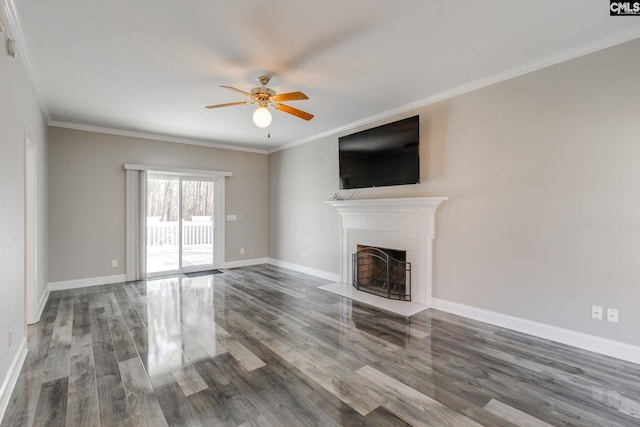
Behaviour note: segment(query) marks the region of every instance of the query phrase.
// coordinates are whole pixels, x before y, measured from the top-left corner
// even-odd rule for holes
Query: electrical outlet
[[[245,249],[244,248],[240,248],[240,253],[241,255],[245,253]]]
[[[306,260],[306,253],[304,250],[302,253],[302,260]]]
[[[619,313],[617,309],[609,308],[607,310],[607,321],[610,322],[617,323],[619,320]]]
[[[117,259],[113,259],[112,262],[112,267],[118,267],[118,261]]]
[[[601,320],[603,319],[603,309],[601,306],[597,306],[593,305],[592,307],[592,311],[591,313],[592,319]]]
[[[9,347],[11,347],[12,343],[12,332],[10,329],[9,334]]]

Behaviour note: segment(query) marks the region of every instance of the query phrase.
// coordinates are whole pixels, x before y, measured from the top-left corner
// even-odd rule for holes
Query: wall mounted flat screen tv
[[[419,183],[420,176],[419,161],[419,115],[394,122],[339,138],[339,165],[340,189],[355,189],[359,188],[413,184]]]

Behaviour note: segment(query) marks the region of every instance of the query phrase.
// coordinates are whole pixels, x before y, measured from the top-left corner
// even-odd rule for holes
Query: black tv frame
[[[338,138],[340,189],[351,189],[416,184],[420,183],[420,167],[419,144],[420,140],[419,123],[419,115],[410,117]]]

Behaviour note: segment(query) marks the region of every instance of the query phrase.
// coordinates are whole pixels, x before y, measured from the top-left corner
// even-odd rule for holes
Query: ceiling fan
[[[269,106],[308,121],[314,117],[312,114],[281,103],[285,101],[304,100],[308,98],[303,92],[294,92],[277,94],[273,89],[266,87],[270,80],[270,76],[261,76],[257,78],[260,86],[253,88],[250,93],[230,86],[220,86],[240,93],[250,98],[252,101],[243,101],[221,104],[206,106],[205,108],[209,109],[246,104],[258,104],[258,108],[253,112],[253,121],[259,127],[264,128],[270,125],[272,117],[268,109]]]

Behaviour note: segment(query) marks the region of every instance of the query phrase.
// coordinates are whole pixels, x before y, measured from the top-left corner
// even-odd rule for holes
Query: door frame
[[[224,215],[224,209],[219,209],[218,206],[219,199],[217,194],[220,186],[218,177],[188,175],[175,173],[148,171],[146,179],[173,179],[177,180],[177,194],[178,198],[177,202],[177,239],[176,243],[178,248],[178,268],[174,270],[167,270],[149,273],[147,270],[146,276],[151,278],[168,275],[201,271],[219,268],[222,268],[225,259],[218,254],[218,250],[224,250],[223,242],[219,242],[220,238],[219,233],[220,229],[219,224],[225,222],[217,220],[219,215]],[[213,253],[212,264],[188,267],[183,267],[183,243],[184,239],[183,228],[183,181],[203,181],[213,183],[213,220],[212,224],[213,232],[213,240],[211,244],[211,249]],[[147,244],[146,227],[145,225],[145,245]],[[144,192],[148,191],[148,181]],[[148,269],[148,258],[145,264]],[[143,197],[149,196],[146,193]]]
[[[125,164],[124,169],[128,171],[140,171],[149,174],[182,175],[186,177],[207,178],[216,178],[214,192],[214,228],[217,232],[217,237],[214,244],[214,268],[223,268],[225,264],[225,225],[226,221],[225,194],[225,188],[226,178],[233,176],[233,173],[225,171],[217,171],[136,164]],[[138,271],[137,266],[146,259],[146,240],[138,237],[142,234],[146,234],[146,209],[139,209],[146,205],[146,192],[136,190],[141,187],[139,180],[133,179],[127,182],[127,194],[132,196],[127,198],[126,208],[127,224],[126,231],[127,253],[131,253],[131,257],[127,257],[125,268],[127,280],[141,280],[146,278],[146,271]]]
[[[37,168],[38,155],[37,150],[37,145],[32,142],[25,132],[24,139],[24,205],[25,239],[24,277],[25,289],[24,301],[25,307],[25,321],[27,325],[37,323],[36,303],[37,299],[38,268],[37,245],[37,235],[38,231],[37,222],[38,209],[37,208],[37,195],[38,191],[37,182],[38,177]]]

